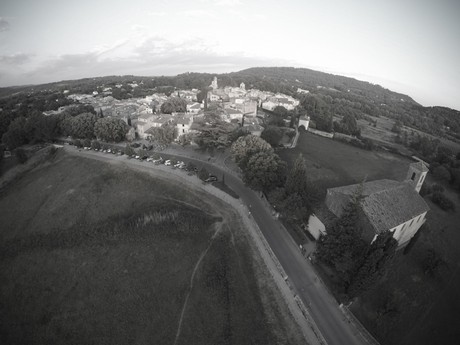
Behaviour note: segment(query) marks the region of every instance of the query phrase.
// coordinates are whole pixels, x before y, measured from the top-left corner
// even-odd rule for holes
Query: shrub
[[[209,177],[209,172],[205,169],[207,168],[202,167],[198,172],[198,177],[202,180],[204,181],[205,180]]]
[[[91,144],[92,149],[97,150],[95,149],[100,150],[101,148],[101,143],[100,145],[99,141],[95,140],[96,141],[92,141]]]
[[[73,146],[74,144],[77,148],[81,148],[83,146],[82,142],[78,139],[74,139],[73,142]]]
[[[91,147],[91,141],[88,139],[84,139],[83,142],[83,146],[86,147]]]
[[[450,211],[448,210],[454,211],[455,209],[455,204],[447,197],[442,193],[437,191],[432,193],[431,198],[432,202],[439,206],[442,209],[446,211]]]
[[[432,192],[436,192],[443,193],[444,191],[444,187],[440,185],[435,183],[436,184],[431,185]]]
[[[442,165],[437,167],[433,170],[433,175],[434,175],[436,179],[441,180],[448,181],[451,179],[451,175],[448,169]]]
[[[16,156],[19,163],[24,164],[28,159],[28,157],[26,153],[23,149],[19,148],[20,149],[16,149]]]

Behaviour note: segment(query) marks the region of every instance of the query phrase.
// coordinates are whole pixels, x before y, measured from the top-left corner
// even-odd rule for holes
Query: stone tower
[[[420,192],[420,190],[425,180],[426,175],[428,171],[428,169],[424,163],[420,162],[416,162],[409,165],[409,169],[406,177],[406,181],[412,185],[417,192]]]
[[[212,90],[216,90],[218,87],[217,81],[217,77],[214,77],[212,82],[210,86],[212,88],[214,89]]]

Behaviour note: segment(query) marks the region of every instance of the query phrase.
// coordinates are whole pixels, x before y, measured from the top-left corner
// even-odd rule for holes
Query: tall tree
[[[104,117],[98,119],[94,126],[94,133],[96,136],[104,141],[111,142],[119,142],[125,139],[125,136],[129,128],[123,120],[116,118],[112,118]]]
[[[328,230],[326,235],[320,237],[317,248],[316,255],[320,260],[334,268],[344,283],[345,287],[349,286],[352,276],[357,269],[357,265],[361,262],[361,257],[365,252],[366,244],[362,237],[362,230],[359,224],[359,215],[362,192],[361,184],[357,191],[355,192],[350,201],[345,207],[340,218]]]
[[[273,148],[266,141],[261,138],[254,135],[247,135],[238,138],[231,146],[231,152],[235,161],[240,168],[244,170],[248,162],[250,157],[254,154],[260,152],[267,152],[274,153]]]
[[[252,189],[260,191],[268,191],[283,184],[286,176],[286,163],[280,159],[278,155],[270,151],[261,151],[251,155],[245,168],[243,179]]]
[[[279,144],[283,136],[283,132],[282,131],[279,127],[275,126],[267,126],[269,127],[265,128],[261,135],[261,138],[268,142],[272,147],[278,147]]]
[[[367,252],[363,257],[360,266],[353,275],[350,283],[347,289],[347,292],[350,297],[354,297],[362,293],[368,289],[380,278],[384,275],[388,267],[388,263],[394,256],[397,246],[397,242],[393,237],[393,232],[388,231],[378,235],[374,242],[369,246]]]

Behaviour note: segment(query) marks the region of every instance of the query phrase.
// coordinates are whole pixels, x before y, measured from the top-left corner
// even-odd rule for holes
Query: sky
[[[76,1],[54,0],[1,0],[0,5],[0,86],[24,85],[99,76],[132,74],[145,76],[172,75],[187,72],[225,73],[260,66],[282,66],[303,67],[365,80],[408,95],[421,104],[445,106],[460,110],[460,1],[456,0],[273,0],[80,0]]]

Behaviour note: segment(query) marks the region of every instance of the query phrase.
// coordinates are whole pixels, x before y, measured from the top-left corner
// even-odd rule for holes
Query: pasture
[[[302,337],[288,310],[235,213],[219,201],[197,190],[131,170],[119,163],[110,164],[58,153],[55,157],[31,171],[2,191],[0,195],[0,336],[1,344],[47,344],[51,343],[106,344],[233,344],[253,343],[274,344],[301,343]]]
[[[310,180],[319,186],[323,189],[356,183],[358,183],[364,180],[369,181],[387,178],[388,179],[403,180],[406,176],[408,166],[411,162],[406,158],[382,151],[370,151],[358,148],[348,144],[319,136],[313,134],[308,132],[301,132],[297,146],[293,149],[286,149],[279,152],[280,156],[291,166],[300,153],[306,161]]]

